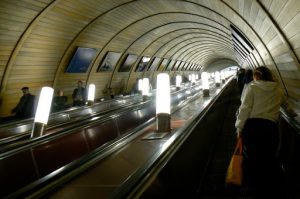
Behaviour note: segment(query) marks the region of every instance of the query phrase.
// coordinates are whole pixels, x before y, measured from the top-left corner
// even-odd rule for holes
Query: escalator
[[[53,133],[34,139],[19,143],[19,145],[14,147],[6,147],[4,151],[0,154],[0,163],[1,167],[0,174],[2,180],[0,185],[3,189],[0,194],[4,196],[15,191],[28,184],[33,183],[46,176],[51,175],[67,165],[90,154],[97,152],[103,153],[114,145],[120,143],[125,140],[134,133],[135,129],[142,128],[139,126],[147,125],[147,122],[152,121],[155,114],[155,107],[153,101],[149,100],[138,105],[128,107],[103,118],[91,119],[87,120],[82,123],[78,122],[77,126],[68,129],[64,128],[60,133]],[[200,93],[200,85],[195,85],[187,90],[183,89],[177,92],[172,93],[172,102],[176,107],[180,107],[188,99]],[[15,162],[21,162],[20,166]]]
[[[163,167],[149,185],[140,193],[134,194],[131,198],[151,199],[152,198],[229,198],[233,198],[241,196],[233,189],[229,191],[225,185],[225,176],[228,164],[235,146],[235,130],[234,126],[235,118],[235,113],[240,103],[238,91],[233,82],[230,87],[222,93],[221,97],[213,104],[204,117],[200,119],[191,132],[190,135],[182,145]]]
[[[256,198],[254,188],[245,186],[239,187],[226,185],[225,180],[227,169],[236,144],[235,124],[236,116],[236,112],[240,104],[240,95],[237,87],[235,87],[228,93],[223,95],[221,101],[217,101],[206,115],[193,131],[190,138],[186,140],[183,146],[164,164],[159,172],[153,175],[152,180],[142,187],[142,191],[137,191],[128,198],[152,199],[153,198],[190,198],[213,199],[252,199]],[[280,126],[281,140],[279,158],[281,162],[284,174],[280,188],[284,195],[284,199],[293,199],[300,198],[300,184],[299,180],[300,174],[300,162],[299,158],[300,152],[300,126],[298,121],[294,118],[290,118],[281,110]],[[204,135],[203,131],[211,136],[214,134],[214,141],[211,137],[211,143]],[[201,140],[196,138],[199,134],[197,133],[203,133]],[[208,143],[211,144],[211,148],[203,146]],[[270,193],[270,197],[275,194]],[[221,117],[216,116],[219,113]],[[279,190],[274,189],[274,192]]]
[[[52,113],[49,117],[49,121],[47,127],[47,133],[52,133],[58,131],[57,129],[61,129],[68,125],[71,125],[75,123],[82,122],[83,120],[87,120],[94,117],[98,117],[102,115],[108,114],[114,111],[134,105],[139,103],[142,101],[141,96],[136,95],[134,96],[127,96],[117,99],[100,102],[96,103],[92,106],[73,107],[63,111],[55,113]],[[0,148],[6,145],[19,140],[25,139],[29,139],[32,130],[33,124],[33,118],[23,120],[10,122],[0,126]]]
[[[78,159],[33,182],[9,195],[8,198],[29,196],[32,197],[42,197],[46,194],[50,198],[62,197],[67,198],[95,198],[104,197],[121,198],[134,188],[141,179],[148,179],[144,177],[155,165],[167,160],[172,153],[177,151],[180,146],[185,144],[185,140],[189,138],[189,134],[194,131],[195,127],[201,118],[205,118],[206,113],[211,109],[216,100],[222,98],[221,94],[227,90],[227,85],[223,87],[214,89],[210,97],[203,97],[200,89],[193,95],[187,96],[188,101],[182,102],[177,100],[173,101],[174,105],[172,110],[171,121],[172,132],[166,133],[161,133],[155,132],[154,117],[148,120],[132,130],[121,138],[113,142],[105,144],[107,147],[99,147]],[[152,139],[152,134],[158,135],[165,134],[160,138],[156,138]],[[208,134],[207,138],[209,142],[215,137]],[[182,95],[177,95],[176,98],[182,98]],[[204,135],[198,134],[198,139]],[[129,120],[125,120],[127,127]],[[75,185],[78,183],[82,185]]]
[[[227,186],[225,183],[225,179],[228,166],[236,144],[236,130],[234,125],[236,117],[235,114],[239,107],[240,103],[240,95],[238,87],[235,87],[232,92],[228,100],[228,110],[226,111],[224,119],[220,133],[216,140],[214,151],[212,154],[212,157],[209,163],[204,177],[200,182],[195,198],[211,199],[212,198],[233,198],[231,199],[240,198],[251,198],[253,193],[252,194],[250,189],[249,191],[232,186]]]
[[[229,187],[225,185],[225,177],[228,164],[235,145],[235,113],[239,105],[239,95],[232,81],[228,87],[224,87],[218,95],[212,95],[211,99],[191,95],[188,105],[183,103],[181,109],[172,111],[172,131],[161,139],[148,139],[151,134],[155,133],[153,116],[137,125],[132,123],[132,119],[126,115],[117,121],[124,121],[124,128],[132,124],[132,128],[122,136],[112,142],[108,141],[104,143],[103,147],[96,146],[89,153],[49,173],[28,183],[25,187],[21,186],[8,196],[8,198],[23,197],[29,196],[35,198],[45,197],[50,198],[139,198],[239,198],[253,198],[253,191],[236,187]],[[281,121],[281,131],[284,132],[281,145],[282,147],[281,154],[286,177],[285,179],[287,198],[298,198],[300,185],[298,179],[300,175],[299,168],[300,142],[299,125],[292,119],[282,114]],[[103,128],[99,127],[94,134],[89,131],[81,132],[86,138],[88,134],[95,137]],[[85,140],[82,144],[70,149],[76,149],[76,154],[89,141]],[[21,171],[13,178],[7,177],[2,179],[18,179],[19,176],[23,176],[26,171]],[[45,164],[51,164],[51,153],[44,157]],[[66,143],[73,143],[64,138],[61,142],[61,148],[63,152]],[[137,110],[137,115],[143,115],[143,111]],[[9,176],[13,170],[6,170]],[[181,103],[180,100],[172,102],[176,104]],[[6,180],[0,186],[5,187]],[[44,145],[44,150],[51,146]],[[33,155],[34,148],[29,152]],[[30,165],[30,169],[37,165]]]
[[[243,186],[239,187],[235,186],[226,185],[225,180],[227,169],[236,144],[236,137],[234,124],[236,119],[235,114],[240,104],[240,96],[237,87],[233,92],[230,98],[231,103],[228,105],[228,109],[223,125],[222,130],[216,141],[216,145],[210,162],[207,168],[207,171],[203,179],[200,183],[195,198],[212,199],[212,198],[227,199],[227,198],[234,199],[238,199],[242,198],[253,199],[259,197],[255,193],[254,187]],[[288,117],[282,108],[279,122],[279,126],[281,141],[279,149],[279,158],[282,168],[283,176],[273,176],[274,180],[281,179],[280,184],[278,188],[274,188],[274,193],[268,193],[272,199],[275,192],[277,197],[286,199],[299,198],[300,194],[299,190],[300,186],[299,180],[300,174],[299,168],[300,164],[299,158],[300,150],[299,146],[300,142],[300,124],[293,118]],[[277,195],[279,192],[284,195],[282,196]]]
[[[67,110],[51,114],[49,120],[45,134],[50,134],[57,133],[62,130],[71,128],[75,128],[77,126],[83,125],[91,120],[96,120],[100,118],[109,117],[110,115],[117,114],[120,110],[124,110],[132,108],[138,106],[148,100],[143,100],[141,95],[133,95],[131,96],[127,96],[119,97],[113,100],[109,100],[97,103],[92,106],[74,107]],[[10,145],[16,148],[16,141],[23,145],[23,141],[27,142],[30,137],[33,125],[33,118],[24,120],[12,122],[0,126],[0,153],[10,148],[9,144]],[[190,88],[182,88],[180,92],[176,91],[176,88],[172,87],[172,93],[175,94],[186,91]],[[151,94],[152,98],[156,95]]]

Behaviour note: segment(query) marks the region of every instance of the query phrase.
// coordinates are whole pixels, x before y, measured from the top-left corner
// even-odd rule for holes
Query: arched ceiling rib
[[[208,23],[204,23],[196,21],[172,21],[174,17],[173,18],[169,16],[171,15],[175,15],[176,13],[176,16],[181,18],[183,18],[177,15],[188,15],[187,19],[188,18],[190,18],[190,15],[199,17],[203,17],[202,16],[194,14],[186,13],[180,12],[182,13],[169,12],[165,12],[167,13],[159,13],[151,15],[148,16],[142,19],[140,19],[131,23],[114,34],[113,38],[110,38],[108,42],[105,45],[102,50],[104,50],[106,45],[107,47],[114,39],[118,39],[122,33],[126,31],[126,29],[135,29],[139,37],[132,42],[133,43],[144,36],[150,33],[154,34],[153,33],[153,31],[161,27],[174,23],[187,23],[204,24],[202,25],[207,26],[210,28],[215,29],[222,33],[224,31],[226,31],[226,28],[220,29],[211,25]],[[165,16],[163,21],[160,22],[163,23],[159,25],[156,23],[153,28],[145,31],[146,24],[150,22],[146,20],[153,21],[152,17],[158,17],[158,19],[159,19],[164,16],[161,15],[167,15]],[[171,18],[171,22],[165,22],[169,20],[170,20]],[[144,40],[143,43],[145,42]]]
[[[112,41],[112,39],[109,40]],[[111,15],[111,10],[110,13]],[[205,18],[208,19],[209,19],[209,18]],[[103,49],[106,47],[102,48]],[[116,33],[115,35],[117,35]],[[104,46],[106,46],[105,44]],[[210,19],[210,20],[211,20],[212,19]],[[136,22],[135,21],[135,23],[136,23]],[[217,27],[218,27],[218,26],[217,25]],[[115,37],[115,36],[114,35],[114,37]]]
[[[120,5],[116,2],[111,2],[110,4],[107,2],[103,2],[106,6],[95,7],[95,8],[91,5],[95,5],[95,2],[91,3],[92,2],[84,3],[80,4],[79,2],[72,3],[72,8],[73,15],[77,14],[79,15],[75,17],[80,20],[80,22],[84,22],[86,21],[88,23],[81,23],[84,25],[83,26],[79,32],[75,31],[75,33],[78,32],[77,33],[74,38],[71,42],[71,44],[79,38],[82,34],[84,32],[91,26],[97,23],[98,20],[104,21],[105,19],[105,15],[110,15],[114,17],[115,17],[112,12],[116,10],[118,14],[122,13],[118,11],[122,10],[126,6],[131,6],[131,11],[133,7],[134,8],[133,4],[138,2],[140,1],[131,1],[125,2],[120,1]],[[175,4],[179,4],[176,6],[178,6],[177,10],[181,10],[179,9],[190,7],[186,5],[183,8],[181,5],[186,3],[191,4],[198,7],[196,11],[203,11],[203,13],[207,14],[207,12],[214,12],[210,9],[209,9],[198,3],[187,1],[172,1],[172,5],[169,5],[163,8],[171,8]],[[87,9],[85,10],[91,9],[93,8],[94,10],[98,8],[100,14],[97,16],[91,14],[90,16],[82,16],[79,14],[81,10]],[[67,6],[71,5],[66,2],[61,1],[57,1],[58,3],[57,9],[66,10],[70,11],[71,9],[65,9],[65,7],[69,7]],[[213,14],[217,16],[210,17],[213,19],[211,19],[208,17],[205,18],[212,21],[215,18],[221,18],[219,13],[215,13]],[[162,3],[165,4],[166,2],[155,1],[155,5]],[[65,25],[67,22],[63,16],[61,20],[66,22],[62,23]],[[61,71],[62,70],[57,70],[56,77]],[[109,28],[109,24],[105,24],[106,26],[104,27]],[[104,7],[109,9],[106,10],[104,9],[100,9]],[[151,11],[149,9],[149,13],[152,13],[152,8]],[[124,18],[121,19],[123,19],[122,23],[124,23]],[[158,8],[156,6],[154,10]],[[59,32],[59,29],[55,30]],[[105,45],[104,47],[101,49],[105,49]],[[121,17],[117,17],[116,19],[117,19]],[[70,25],[70,29],[71,27],[73,25]],[[217,27],[221,25],[217,25],[216,27]],[[50,36],[52,35],[48,35],[46,36]],[[132,13],[135,14],[135,12]],[[65,26],[60,26],[63,27]],[[66,66],[61,66],[64,67]]]
[[[207,49],[211,49],[210,47],[214,48],[212,52],[218,49],[220,49],[221,54],[223,51],[224,53],[224,48],[228,50],[228,51],[232,51],[233,50],[229,48],[228,49],[226,45],[222,45],[222,44],[216,42],[216,46],[214,43],[199,41],[193,41],[188,43],[187,42],[182,46],[180,45],[181,48],[176,50],[173,54],[173,55],[177,54],[179,56],[177,56],[179,60],[183,60],[184,61],[182,53],[183,54],[187,54],[191,51],[198,50],[196,49],[202,50],[200,51],[204,53],[207,52]],[[210,56],[215,57],[215,55],[211,54],[209,54]],[[199,63],[202,64],[204,63]],[[220,47],[221,46],[223,47]]]
[[[147,22],[145,22],[146,19],[143,20],[140,20],[132,22],[131,24],[126,26],[126,27],[119,31],[118,30],[118,34],[115,34],[114,37],[117,40],[119,36],[126,29],[133,28],[136,30],[140,30],[137,28],[135,28],[132,26],[145,27],[145,25],[141,25],[138,23],[142,23],[142,22],[147,24]],[[145,32],[138,32],[137,35],[140,35],[138,39],[135,39],[133,43],[139,39],[139,38],[143,38],[143,36],[148,34],[149,33],[153,33],[153,30],[154,30],[164,26],[169,24],[167,23],[163,21],[163,23],[166,23],[166,24],[159,25],[153,28],[154,29],[152,30],[144,31],[144,27],[143,30],[141,30]],[[209,24],[202,24],[207,26],[211,29],[217,29],[220,33],[218,34],[225,34],[223,33],[229,30],[224,29],[224,27],[223,25],[219,25],[219,26],[223,26],[223,28],[222,30]],[[170,13],[166,12],[167,13],[160,13],[149,16],[147,16],[147,19],[157,16],[158,14],[161,15],[168,15],[175,14],[177,15],[179,13],[171,12]],[[186,21],[186,23],[197,23],[201,24],[200,22],[196,22]],[[180,14],[191,15],[190,13],[185,13],[181,12]],[[173,23],[182,23],[180,22],[176,21],[174,22],[170,22]],[[113,41],[113,39],[110,39],[109,42]],[[192,16],[196,16],[200,17],[202,16],[194,15]],[[144,45],[145,41],[143,41],[143,43]],[[107,44],[105,46],[109,44],[107,42]],[[102,50],[104,51],[104,47]],[[147,39],[145,38],[144,38],[145,40]],[[93,72],[92,69],[91,72]],[[116,67],[115,70],[117,69]],[[125,54],[124,52],[123,54]]]
[[[251,33],[257,37],[254,41],[258,42],[259,41],[263,48],[259,50],[262,51],[266,51],[262,53],[264,56],[268,56],[268,57],[271,61],[274,66],[274,67],[271,68],[277,72],[277,76],[279,80],[282,84],[286,92],[286,94],[288,94],[288,90],[282,77],[280,70],[280,68],[277,63],[268,47],[265,43],[269,43],[269,41],[277,35],[278,37],[278,34],[276,34],[276,29],[270,27],[275,25],[271,22],[269,27],[264,26],[263,31],[264,31],[264,35],[268,35],[268,31],[272,32],[273,36],[265,38],[264,37],[263,35],[259,37],[259,33],[260,29],[256,29],[252,27],[255,26],[255,22],[250,22],[246,20],[248,18],[253,19],[257,19],[257,17],[249,17],[242,16],[240,12],[234,9],[235,4],[229,1],[220,0],[230,9],[231,13],[232,12],[239,16],[242,21],[246,24],[247,24],[247,29],[251,30],[247,33]],[[252,1],[251,4],[251,9],[255,10],[259,10],[260,5],[256,2]],[[297,60],[297,63],[296,63],[299,69],[299,63]],[[266,20],[270,20],[270,18],[266,17],[265,18]],[[253,12],[253,14],[258,14],[258,12]],[[264,7],[263,9],[260,9],[265,11]],[[247,35],[251,37],[251,34]],[[258,49],[257,52],[259,52]],[[286,45],[289,46],[291,45]]]
[[[220,43],[227,43],[225,44],[230,45],[232,44],[225,41],[227,40],[223,39],[220,39],[214,35],[209,34],[205,33],[193,32],[189,32],[177,36],[164,43],[164,45],[162,45],[155,51],[154,55],[156,55],[160,53],[158,52],[165,50],[163,49],[167,49],[167,50],[164,54],[163,52],[163,56],[166,56],[167,54],[173,47],[182,42],[184,42],[191,39],[199,38],[203,38],[203,40],[207,39],[212,40],[214,40]],[[183,37],[187,37],[187,39],[183,40],[182,41]],[[179,42],[175,42],[179,40],[181,41]],[[168,45],[171,45],[171,47],[168,47]],[[169,57],[168,55],[167,57]]]
[[[1,80],[8,88],[1,86],[1,95],[6,92],[16,98],[20,84],[29,85],[34,93],[44,85],[62,85],[67,88],[67,93],[72,90],[74,79],[83,79],[95,81],[102,85],[116,76],[121,76],[116,70],[111,73],[97,73],[96,68],[107,51],[117,51],[123,53],[118,64],[119,66],[128,52],[139,56],[146,55],[164,58],[171,58],[199,64],[206,68],[216,61],[230,59],[245,67],[255,67],[263,64],[277,71],[281,79],[299,72],[299,46],[297,42],[300,32],[298,27],[292,27],[297,21],[299,9],[293,5],[294,0],[287,0],[285,4],[278,4],[274,1],[244,0],[235,1],[227,0],[84,0],[45,0],[41,1],[27,0],[10,1],[5,0],[0,2],[1,7],[11,9],[12,13],[1,10],[2,24],[1,34],[5,33],[4,38],[9,38],[10,44],[5,46],[5,54],[2,58],[0,65]],[[86,74],[67,74],[63,73],[76,46],[87,47],[98,49],[97,56]],[[240,48],[237,53],[233,47],[230,28],[231,23],[244,33],[253,45],[254,51],[247,55]],[[127,75],[128,81],[140,74],[137,74],[132,70]],[[31,74],[36,75],[33,82],[31,77],[26,70],[28,68],[35,71]],[[291,77],[287,82],[283,82],[283,87],[287,83],[292,82]],[[292,63],[292,70],[285,69]],[[13,12],[14,7],[18,12]],[[283,16],[283,12],[288,14]],[[297,95],[292,96],[297,99]]]
[[[187,23],[180,24],[175,24],[180,27],[179,29],[172,30],[175,28],[170,25],[174,25],[169,23],[165,30],[160,31],[162,32],[165,31],[167,32],[163,34],[155,39],[148,45],[143,48],[145,49],[141,51],[141,54],[152,54],[147,52],[148,49],[152,49],[153,48],[155,44],[159,44],[160,48],[159,46],[156,51],[153,53],[154,55],[158,53],[159,50],[164,49],[165,49],[166,44],[170,43],[171,42],[177,38],[180,38],[180,36],[178,33],[174,36],[170,34],[176,32],[183,30],[197,30],[202,31],[198,33],[201,34],[208,34],[205,32],[209,32],[208,35],[212,35],[213,31],[204,29],[199,27],[200,28],[195,27],[191,28],[180,28],[182,27],[180,26]],[[132,43],[132,46],[128,46],[131,48],[134,48],[134,45],[138,45],[137,44],[138,39],[137,38],[135,43]],[[168,57],[170,56],[165,53],[159,53],[164,57]],[[139,40],[143,41],[142,37],[139,37]],[[161,45],[161,43],[164,43],[165,45]],[[220,34],[216,33],[214,34],[218,35]],[[131,49],[127,50],[130,51],[130,50]]]

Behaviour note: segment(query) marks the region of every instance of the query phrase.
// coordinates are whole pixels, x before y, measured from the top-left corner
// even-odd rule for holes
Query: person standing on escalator
[[[249,84],[243,94],[237,116],[235,126],[237,130],[237,137],[241,137],[243,141],[243,176],[245,185],[256,189],[257,196],[262,198],[267,197],[271,197],[271,194],[277,195],[276,191],[280,190],[280,185],[281,169],[277,155],[279,143],[279,136],[278,123],[280,110],[280,106],[284,106],[291,116],[296,116],[294,112],[288,106],[284,92],[274,80],[272,73],[268,68],[262,66],[257,68],[253,72],[253,81]]]
[[[35,96],[30,93],[29,88],[30,87],[24,87],[20,90],[22,90],[23,94],[15,108],[14,108],[10,111],[16,115],[12,116],[15,118],[13,119],[23,119],[33,117],[35,112]]]
[[[81,106],[85,105],[87,97],[85,96],[87,96],[86,89],[87,88],[83,87],[83,83],[80,79],[77,83],[77,88],[75,88],[72,94],[73,104],[73,106]]]

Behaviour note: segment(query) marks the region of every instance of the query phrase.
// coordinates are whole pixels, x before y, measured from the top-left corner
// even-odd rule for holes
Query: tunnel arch
[[[289,0],[277,4],[273,1],[243,0],[239,1],[221,0],[204,1],[200,0],[176,0],[172,1],[166,0],[156,0],[149,2],[141,0],[100,1],[89,1],[65,0],[21,1],[1,1],[0,5],[7,9],[6,13],[0,11],[3,26],[0,27],[3,40],[3,52],[0,65],[1,81],[1,97],[2,101],[1,114],[8,114],[8,110],[15,104],[19,96],[21,84],[25,84],[31,86],[33,94],[37,94],[43,84],[57,87],[66,84],[66,92],[70,93],[74,86],[74,80],[83,78],[87,80],[91,77],[97,79],[106,78],[111,82],[126,74],[104,74],[99,76],[93,74],[65,75],[62,71],[76,46],[90,46],[97,45],[99,54],[103,51],[98,60],[91,64],[95,67],[110,47],[118,49],[125,54],[130,51],[141,56],[145,52],[152,56],[165,52],[168,46],[164,47],[158,43],[167,40],[156,29],[148,35],[141,37],[141,41],[134,41],[146,31],[139,31],[134,35],[135,27],[130,28],[132,33],[125,31],[125,34],[116,36],[116,41],[113,37],[121,28],[140,18],[144,23],[140,28],[158,27],[162,19],[171,22],[170,17],[175,22],[181,20],[203,22],[228,34],[230,39],[230,32],[229,25],[233,23],[249,40],[255,49],[247,58],[241,54],[233,55],[236,61],[243,67],[255,68],[260,65],[265,65],[276,72],[286,92],[296,105],[300,97],[297,86],[299,82],[299,60],[300,50],[298,43],[300,32],[296,26],[299,14],[297,6],[293,6],[295,1]],[[230,56],[221,52],[210,57],[206,54],[202,54],[200,49],[194,48],[193,55],[186,52],[181,59],[193,60],[208,68],[216,59]],[[142,18],[146,18],[154,14],[160,15],[156,20],[148,21],[152,23],[147,27],[147,23]],[[105,42],[111,37],[112,41],[105,49]],[[141,74],[130,73],[133,79]],[[93,33],[89,32],[93,26],[97,26]],[[146,49],[140,48],[143,43],[146,44]],[[122,48],[118,48],[117,41],[121,43]],[[191,17],[180,17],[184,13]],[[164,35],[174,37],[176,33]],[[128,81],[124,80],[124,84],[129,84],[130,76]],[[198,19],[199,14],[206,19]],[[186,25],[186,28],[193,28],[192,25]],[[181,58],[180,53],[173,57]],[[121,57],[115,70],[122,61]],[[108,34],[101,38],[106,30]],[[185,74],[190,71],[180,71]],[[168,12],[171,16],[165,17]],[[116,22],[109,20],[115,18]],[[153,37],[156,33],[158,37]],[[155,52],[161,46],[160,50]]]

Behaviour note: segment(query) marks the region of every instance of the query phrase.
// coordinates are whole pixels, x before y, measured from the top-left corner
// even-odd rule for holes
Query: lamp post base
[[[171,132],[170,115],[171,114],[164,113],[160,113],[156,115],[156,128],[157,132]]]
[[[31,134],[31,138],[34,138],[42,136],[44,134],[46,127],[46,125],[42,123],[36,122],[33,124],[33,126]]]
[[[208,89],[204,89],[203,92],[203,97],[207,97],[211,94],[209,94],[209,90]]]
[[[143,101],[147,101],[149,98],[149,96],[145,95],[142,96]]]
[[[87,103],[88,106],[92,106],[94,103],[94,101],[89,100]]]

